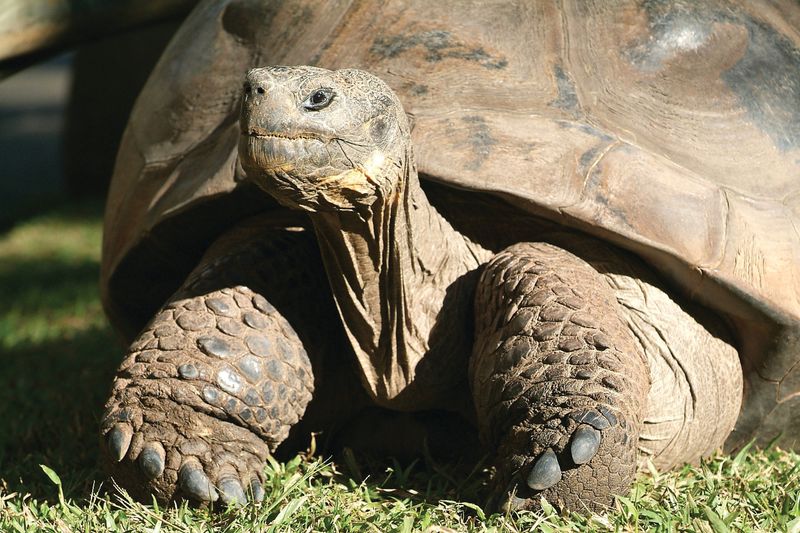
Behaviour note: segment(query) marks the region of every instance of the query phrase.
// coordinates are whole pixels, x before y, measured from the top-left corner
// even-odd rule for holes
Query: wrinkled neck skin
[[[315,212],[311,215],[336,303],[363,372],[364,385],[378,404],[395,409],[410,410],[438,407],[464,411],[469,400],[460,396],[468,389],[463,382],[472,345],[472,301],[476,269],[489,258],[489,253],[457,232],[429,203],[420,186],[410,154],[406,154],[402,166],[387,165],[383,172],[401,172],[396,189],[360,211]]]

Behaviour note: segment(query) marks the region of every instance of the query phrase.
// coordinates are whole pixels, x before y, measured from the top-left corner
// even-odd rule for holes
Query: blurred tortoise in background
[[[567,509],[600,508],[628,488],[638,463],[650,458],[662,470],[755,439],[763,443],[782,433],[784,446],[796,447],[800,436],[800,236],[797,225],[800,202],[800,9],[794,2],[473,2],[456,10],[429,2],[331,3],[238,1],[201,3],[178,32],[140,95],[123,140],[107,206],[102,271],[104,302],[112,320],[133,342],[112,389],[101,429],[113,475],[136,496],[226,502],[260,497],[264,459],[285,439],[298,443],[312,430],[339,444],[349,439],[384,450],[418,447],[422,441],[460,449],[477,433],[495,466],[492,506],[533,508],[542,496]],[[254,69],[265,64],[317,66]]]
[[[182,17],[196,4],[196,0],[151,0],[144,2],[133,0],[83,0],[79,2],[72,0],[6,0],[3,5],[3,16],[0,20],[0,80],[9,75],[65,48],[152,24]]]

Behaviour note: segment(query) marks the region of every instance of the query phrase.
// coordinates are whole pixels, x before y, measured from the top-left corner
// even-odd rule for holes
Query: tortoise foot
[[[550,245],[524,243],[501,252],[487,264],[476,293],[476,343],[470,370],[482,439],[495,453],[495,489],[489,506],[508,510],[538,508],[542,497],[555,506],[576,511],[602,508],[611,504],[614,495],[627,493],[636,469],[639,429],[649,378],[644,356],[620,317],[616,299],[604,279],[591,266],[570,253]]]
[[[636,465],[636,449],[637,435],[621,418],[606,407],[593,410],[580,410],[544,423],[529,420],[511,429],[501,445],[501,451],[495,462],[497,470],[490,506],[504,511],[539,508],[542,497],[554,505],[572,510],[597,509],[610,505],[614,494],[623,494],[629,484]]]
[[[210,504],[217,502],[228,506],[263,500],[262,471],[270,450],[263,439],[246,429],[168,401],[157,405],[152,401],[147,403],[154,406],[153,410],[140,410],[142,423],[116,422],[105,435],[107,457],[114,479],[138,499],[146,501],[152,496],[163,502],[184,498],[199,504]]]
[[[301,344],[291,327],[264,298],[245,287],[234,287],[175,300],[160,311],[133,345],[115,380],[102,425],[104,448],[110,471],[117,482],[135,497],[148,502],[153,495],[162,503],[185,498],[201,504],[220,503],[228,505],[263,499],[262,472],[267,456],[288,434],[290,427],[300,419],[311,396],[313,379],[310,363]]]

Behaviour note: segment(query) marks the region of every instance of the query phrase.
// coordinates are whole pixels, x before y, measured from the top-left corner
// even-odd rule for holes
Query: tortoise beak
[[[293,124],[298,123],[291,93],[274,79],[266,69],[255,69],[248,72],[243,86],[242,103],[240,118],[240,130],[243,135],[250,135],[263,136],[269,134],[287,133],[288,128]]]

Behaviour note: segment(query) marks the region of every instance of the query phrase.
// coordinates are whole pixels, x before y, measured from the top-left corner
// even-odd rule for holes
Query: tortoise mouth
[[[249,163],[262,171],[269,172],[278,170],[285,171],[297,171],[298,167],[310,172],[315,168],[329,165],[325,139],[312,133],[303,132],[299,133],[277,132],[254,127],[250,127],[243,131],[240,140],[240,154]]]
[[[299,133],[286,133],[266,130],[256,127],[251,127],[241,133],[252,138],[263,139],[299,140],[313,140],[325,143],[327,141],[320,136],[312,133],[305,132]]]
[[[319,137],[303,134],[290,135],[249,129],[239,137],[239,160],[248,178],[285,206],[310,212],[326,212],[350,211],[359,206],[371,205],[377,197],[376,190],[379,186],[363,167],[355,167],[344,155],[337,159],[342,152],[333,150]]]

